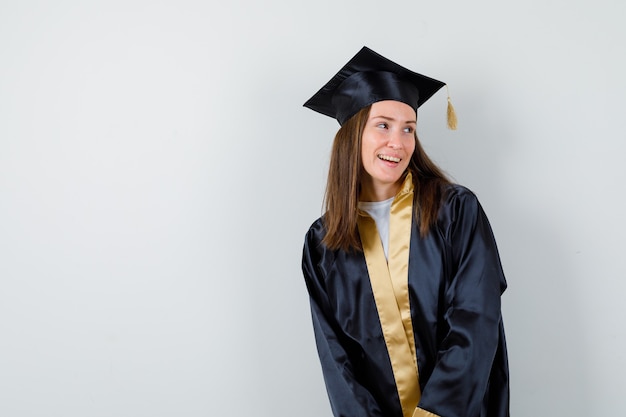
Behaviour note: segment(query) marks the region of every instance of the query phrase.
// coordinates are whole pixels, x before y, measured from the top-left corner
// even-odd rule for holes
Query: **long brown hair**
[[[354,250],[362,250],[357,227],[358,205],[362,172],[361,149],[361,140],[364,128],[368,120],[371,106],[367,106],[345,122],[338,131],[335,137],[331,153],[327,183],[324,201],[325,207],[324,224],[326,232],[323,242],[329,249]],[[414,183],[414,210],[415,218],[419,223],[420,236],[424,237],[428,234],[431,226],[436,222],[438,213],[446,187],[450,182],[444,173],[425,153],[416,135],[416,145],[408,167]]]

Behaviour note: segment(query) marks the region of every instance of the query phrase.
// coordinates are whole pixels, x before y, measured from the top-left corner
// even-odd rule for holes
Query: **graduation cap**
[[[342,125],[361,109],[376,102],[386,100],[393,100],[402,102],[412,107],[415,111],[434,94],[445,85],[445,83],[423,75],[416,73],[401,66],[364,46],[335,76],[303,105],[322,114],[335,118]],[[456,116],[448,96],[448,127],[456,130]]]

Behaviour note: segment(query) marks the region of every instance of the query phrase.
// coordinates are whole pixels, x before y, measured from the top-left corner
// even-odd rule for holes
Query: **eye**
[[[412,133],[414,132],[414,128],[409,126],[410,127],[405,127],[403,131],[406,133]]]
[[[388,128],[388,124],[384,122],[381,122],[376,125],[377,128],[386,129]]]

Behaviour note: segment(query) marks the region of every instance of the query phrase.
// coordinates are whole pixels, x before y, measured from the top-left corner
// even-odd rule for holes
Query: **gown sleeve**
[[[358,355],[358,348],[344,333],[335,319],[329,298],[324,285],[328,270],[322,264],[326,265],[332,254],[320,244],[319,234],[312,229],[307,235],[304,247],[302,265],[303,272],[309,294],[315,338],[327,391],[334,417],[384,417],[373,395],[360,383],[355,375],[355,359]]]
[[[500,296],[507,287],[496,245],[487,217],[475,196],[468,190],[464,189],[448,198],[442,210],[445,221],[443,233],[447,242],[447,255],[448,281],[445,287],[443,311],[444,336],[439,345],[437,359],[432,373],[423,387],[422,397],[413,417],[439,416],[444,417],[479,417],[487,400],[492,366],[498,349],[503,343]]]

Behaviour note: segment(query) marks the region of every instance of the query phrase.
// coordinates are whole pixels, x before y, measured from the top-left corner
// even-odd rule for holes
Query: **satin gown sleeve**
[[[500,296],[507,287],[496,245],[489,222],[476,197],[467,189],[456,187],[448,196],[439,216],[439,231],[447,247],[446,251],[447,277],[443,289],[442,302],[438,308],[443,312],[438,331],[442,336],[438,345],[437,358],[422,389],[422,396],[415,415],[421,416],[419,410],[426,410],[442,417],[508,416],[508,371],[502,321]]]
[[[359,345],[346,334],[338,323],[324,284],[328,271],[334,261],[333,252],[323,248],[320,241],[322,234],[322,222],[318,220],[312,227],[307,234],[303,251],[302,269],[309,294],[314,332],[320,361],[331,406],[334,416],[339,417],[383,417],[384,415],[372,394],[360,383],[357,377],[358,367],[356,363],[360,349]]]

